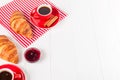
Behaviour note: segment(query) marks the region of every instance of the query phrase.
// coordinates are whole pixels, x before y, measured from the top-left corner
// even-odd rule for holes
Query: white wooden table
[[[63,10],[68,13],[68,17],[58,24],[52,29],[46,33],[34,43],[30,46],[28,48],[31,47],[35,47],[39,48],[42,52],[42,56],[40,61],[36,63],[29,63],[25,60],[24,56],[24,52],[27,48],[22,48],[12,37],[7,31],[8,30],[4,29],[0,24],[0,34],[4,34],[8,36],[11,40],[15,42],[18,48],[19,48],[20,62],[18,65],[19,66],[24,70],[28,79],[26,80],[120,80],[120,4],[119,6],[120,2],[119,0],[51,0],[53,3]],[[0,0],[0,7],[4,5],[13,0]],[[1,60],[0,59],[0,64],[7,64],[8,62]]]

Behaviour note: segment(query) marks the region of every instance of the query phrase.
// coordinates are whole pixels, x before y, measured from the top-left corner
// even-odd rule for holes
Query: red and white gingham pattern
[[[27,47],[32,43],[46,32],[50,29],[40,28],[36,28],[38,27],[34,26],[31,24],[32,29],[34,37],[31,39],[26,38],[20,35],[15,33],[10,27],[9,20],[12,12],[16,10],[22,11],[23,12],[25,16],[28,20],[29,22],[30,14],[31,10],[35,8],[36,7],[37,7],[41,4],[49,4],[55,7],[56,6],[52,3],[46,0],[15,0],[11,2],[0,8],[0,21],[3,26],[11,33],[12,33],[12,35],[23,47]],[[57,8],[59,12],[60,16],[59,22],[60,21],[66,17],[66,14],[64,12]]]

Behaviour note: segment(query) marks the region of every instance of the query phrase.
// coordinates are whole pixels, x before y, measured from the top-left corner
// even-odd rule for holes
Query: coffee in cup
[[[14,74],[13,71],[9,70],[11,69],[3,68],[5,69],[0,69],[0,80],[12,80],[16,79],[21,78],[21,75],[19,74]]]
[[[43,16],[48,16],[50,13],[51,15],[52,9],[50,5],[43,4],[41,5],[37,8],[38,13]]]

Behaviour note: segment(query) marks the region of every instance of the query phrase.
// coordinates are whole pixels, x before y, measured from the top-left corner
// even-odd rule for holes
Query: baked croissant
[[[16,46],[13,44],[14,43],[10,41],[6,36],[2,35],[0,35],[0,58],[7,61],[14,63],[18,63],[18,55]]]
[[[29,23],[27,21],[24,15],[19,11],[17,11],[13,12],[13,14],[11,15],[10,22],[10,26],[13,30],[14,31],[17,33],[22,35],[30,39],[31,38],[33,37],[32,32],[32,30]]]

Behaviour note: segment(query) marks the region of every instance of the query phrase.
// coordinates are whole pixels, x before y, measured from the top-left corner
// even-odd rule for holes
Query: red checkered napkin
[[[47,27],[47,29],[43,28],[37,28],[37,27],[32,25],[32,27],[31,25],[34,37],[31,39],[26,38],[18,34],[17,34],[12,30],[11,30],[9,22],[10,17],[12,12],[16,10],[22,11],[28,20],[29,20],[30,16],[30,14],[31,10],[35,8],[36,7],[37,7],[41,4],[49,4],[55,7],[56,6],[52,3],[46,0],[15,0],[11,2],[0,8],[0,22],[12,35],[23,47],[27,47],[36,40],[40,37],[51,28],[48,29]],[[64,12],[57,8],[57,9],[59,12],[60,16],[59,21],[60,21],[66,17],[66,14]]]

